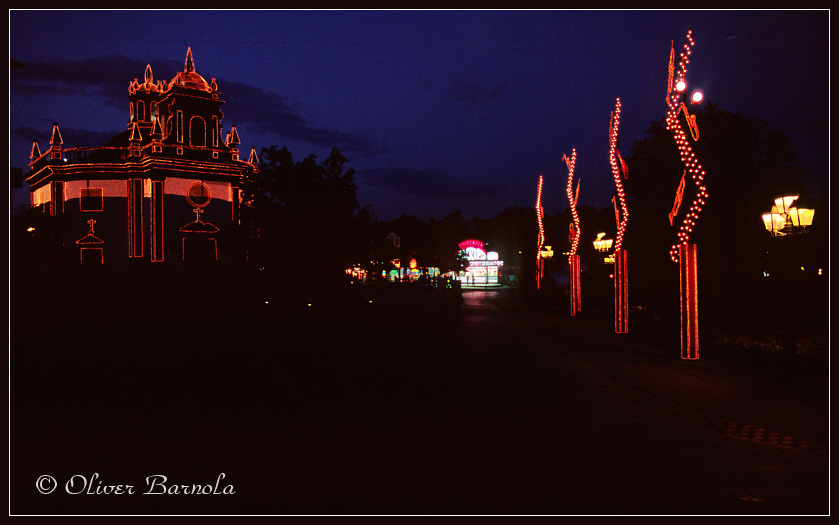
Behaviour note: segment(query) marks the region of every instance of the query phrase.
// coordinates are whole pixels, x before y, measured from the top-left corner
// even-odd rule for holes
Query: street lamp
[[[598,233],[597,237],[593,243],[595,249],[599,252],[604,253],[608,252],[611,248],[613,243],[613,239],[604,239],[605,233],[601,232],[602,233]],[[613,254],[609,254],[604,256],[603,262],[606,264],[614,264],[615,259]]]
[[[597,234],[595,241],[593,241],[594,248],[599,252],[607,252],[611,249],[613,241],[612,239],[606,239],[602,238],[606,235],[605,231]]]
[[[791,206],[792,203],[799,198],[799,194],[792,196],[786,196],[775,199],[771,212],[762,215],[765,228],[774,236],[782,236],[797,233],[803,233],[804,229],[812,225],[814,213],[814,209],[802,208]]]

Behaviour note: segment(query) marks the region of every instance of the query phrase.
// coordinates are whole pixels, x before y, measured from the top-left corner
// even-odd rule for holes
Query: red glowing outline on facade
[[[189,186],[186,193],[186,199],[193,207],[202,208],[209,204],[211,197],[210,188],[202,181],[196,181]],[[206,197],[206,201],[200,202],[193,200],[193,193],[194,189],[200,191],[202,195]]]
[[[214,260],[218,260],[217,241],[215,238],[210,236],[219,232],[219,228],[212,224],[201,220],[201,214],[203,211],[201,207],[197,207],[192,211],[197,215],[194,221],[183,226],[178,230],[188,235],[182,236],[182,260],[186,261],[186,245],[188,240],[199,241],[202,234],[207,241],[212,241],[214,256]]]
[[[163,220],[163,203],[164,185],[163,181],[152,181],[151,187],[152,191],[151,200],[151,262],[164,262],[164,243]]]
[[[144,179],[132,178],[127,179],[127,213],[128,225],[127,229],[128,233],[128,257],[143,257],[143,248],[144,244],[143,235],[143,215],[142,211],[144,191]]]
[[[677,235],[678,243],[671,246],[670,255],[672,261],[679,263],[679,245],[688,243],[697,219],[708,196],[704,182],[705,172],[692,150],[686,135],[678,118],[679,113],[684,111],[691,134],[694,140],[698,140],[699,134],[695,116],[689,115],[682,101],[683,93],[673,88],[676,82],[685,81],[692,46],[694,43],[691,29],[687,34],[684,49],[680,55],[678,70],[675,79],[670,74],[668,78],[668,110],[666,118],[667,129],[673,132],[675,142],[680,154],[680,158],[696,189],[696,194],[690,207],[683,220]],[[667,70],[672,69],[674,57],[673,45],[671,40],[670,65]],[[681,204],[680,197],[684,190],[684,186],[680,183],[677,199]]]
[[[214,163],[198,160],[164,159],[148,154],[176,150],[180,156],[186,148],[191,151],[206,150],[208,141],[217,147],[221,130],[218,115],[212,115],[213,129],[206,130],[208,119],[195,115],[190,119],[189,145],[162,143],[164,130],[177,132],[179,143],[184,141],[183,111],[178,110],[175,120],[169,115],[161,115],[156,100],[138,99],[133,95],[162,93],[177,85],[210,92],[214,100],[218,100],[215,78],[209,87],[197,74],[189,76],[195,70],[189,48],[183,74],[178,74],[169,87],[165,80],[154,83],[151,66],[147,65],[142,84],[135,79],[129,86],[131,119],[128,125],[129,145],[120,147],[62,148],[63,140],[57,122],[52,127],[49,149],[42,154],[37,142],[33,141],[29,165],[32,171],[25,179],[31,185],[32,205],[43,205],[44,212],[55,216],[64,215],[69,194],[80,197],[78,212],[101,212],[105,194],[114,189],[88,188],[79,189],[75,184],[80,178],[98,178],[105,171],[124,177],[119,183],[126,191],[128,257],[144,258],[145,236],[151,240],[149,251],[151,261],[163,261],[163,180],[154,180],[161,169],[195,178],[198,173],[207,175],[210,182],[224,181],[229,186],[242,179],[242,172],[235,166],[219,166]],[[129,163],[99,162],[74,162],[104,149]],[[211,236],[219,228],[200,220],[199,214],[194,223],[181,230]],[[89,240],[81,244],[80,249],[89,255],[91,251],[103,251]],[[229,146],[240,143],[235,125],[229,135]],[[230,159],[243,164],[235,147],[229,147]],[[254,171],[258,162],[254,149],[248,163]],[[231,186],[228,200],[239,199],[238,189]],[[231,205],[234,222],[237,218],[237,202]],[[214,257],[218,259],[216,238],[209,237],[214,244]],[[219,150],[213,150],[214,158],[218,158]],[[65,180],[73,182],[73,187],[65,185]],[[172,120],[178,121],[174,130]],[[150,213],[147,224],[145,214]],[[147,173],[155,174],[151,179]]]
[[[83,264],[85,260],[85,253],[98,253],[99,257],[99,264],[103,264],[104,257],[103,254],[103,249],[101,246],[105,242],[94,234],[94,225],[97,221],[93,219],[89,219],[87,223],[89,226],[89,231],[87,235],[81,239],[77,240],[76,244],[80,245],[80,264]]]

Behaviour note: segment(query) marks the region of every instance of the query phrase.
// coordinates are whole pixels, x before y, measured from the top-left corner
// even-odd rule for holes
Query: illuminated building
[[[26,180],[30,185],[30,205],[44,213],[60,233],[61,261],[70,263],[115,266],[142,262],[152,264],[213,263],[235,260],[240,254],[235,241],[236,227],[240,222],[241,184],[258,170],[254,148],[247,160],[240,159],[238,134],[234,125],[225,133],[222,128],[222,101],[215,78],[208,83],[195,69],[191,49],[187,49],[184,69],[169,80],[154,80],[151,66],[147,64],[142,81],[135,79],[128,84],[128,120],[126,129],[102,146],[65,148],[58,124],[53,126],[47,150],[42,154],[37,142],[33,143]]]
[[[465,252],[468,261],[468,265],[463,273],[460,277],[461,281],[467,284],[499,284],[499,270],[503,265],[503,261],[498,259],[498,253],[493,251],[486,251],[485,245],[482,241],[475,239],[467,239],[458,244],[459,249]]]

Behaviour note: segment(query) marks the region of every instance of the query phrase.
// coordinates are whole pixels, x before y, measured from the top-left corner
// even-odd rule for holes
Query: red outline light
[[[610,163],[615,184],[617,198],[613,197],[612,201],[614,206],[617,231],[614,245],[615,269],[614,283],[615,299],[615,333],[628,333],[628,274],[626,269],[627,253],[622,247],[622,242],[628,219],[628,210],[624,191],[621,180],[628,178],[628,167],[621,157],[617,147],[621,105],[619,96],[616,101],[616,106],[610,120]]]
[[[543,222],[543,217],[544,213],[541,201],[543,182],[543,176],[540,174],[537,189],[537,196],[536,207],[538,227],[536,256],[537,258],[537,270],[536,279],[537,289],[541,288],[540,287],[541,278],[544,276],[544,260],[541,256],[541,251],[544,244],[545,238]]]
[[[581,290],[580,267],[580,256],[576,253],[578,246],[581,233],[579,216],[576,208],[579,195],[580,181],[578,180],[575,193],[573,189],[573,182],[576,159],[576,149],[572,147],[572,156],[569,158],[563,154],[563,159],[568,167],[569,171],[566,193],[568,197],[573,221],[569,226],[569,240],[571,243],[571,248],[569,256],[569,270],[570,274],[569,279],[570,291],[570,313],[573,317],[581,308]]]
[[[692,231],[708,196],[704,183],[705,171],[696,158],[678,117],[679,113],[683,113],[693,141],[699,140],[699,132],[695,116],[689,113],[683,101],[683,93],[673,88],[674,50],[672,40],[671,45],[668,84],[668,110],[666,118],[667,128],[673,132],[674,140],[679,151],[681,160],[685,167],[669,217],[671,224],[681,205],[688,174],[696,189],[694,198],[683,219],[677,235],[678,242],[670,247],[670,259],[679,264],[680,273],[681,355],[683,359],[698,359],[699,334],[698,325],[698,287],[696,245],[689,242]],[[692,47],[694,43],[691,30],[689,29],[680,59],[676,82],[685,80]]]

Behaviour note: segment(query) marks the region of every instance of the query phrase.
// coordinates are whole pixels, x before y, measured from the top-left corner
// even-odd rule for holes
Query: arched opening
[[[206,147],[206,124],[203,118],[194,115],[190,120],[189,142],[191,146],[202,147]]]

